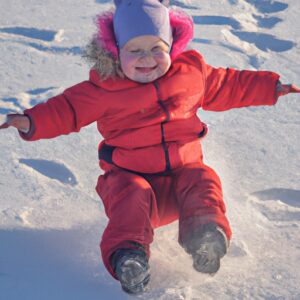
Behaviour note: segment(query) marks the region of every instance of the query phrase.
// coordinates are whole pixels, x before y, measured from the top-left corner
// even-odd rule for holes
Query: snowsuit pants
[[[110,169],[103,175],[99,177],[96,189],[103,202],[106,214],[109,219],[108,225],[104,231],[100,246],[104,264],[110,273],[115,277],[114,271],[110,261],[111,256],[117,249],[126,248],[135,248],[137,243],[143,246],[148,258],[150,254],[149,246],[153,240],[154,229],[179,219],[179,242],[183,247],[187,240],[190,232],[207,223],[213,222],[222,227],[229,240],[231,236],[231,231],[229,223],[225,215],[226,210],[224,204],[220,179],[212,169],[202,163],[193,163],[177,169],[166,175],[146,174],[138,174],[110,165]]]

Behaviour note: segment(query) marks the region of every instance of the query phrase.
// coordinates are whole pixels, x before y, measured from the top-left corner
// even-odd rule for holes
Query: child
[[[196,115],[198,108],[214,111],[219,111],[254,105],[275,105],[279,96],[292,92],[300,92],[297,88],[291,85],[282,85],[277,74],[270,72],[240,71],[232,69],[214,68],[206,64],[197,51],[184,51],[193,34],[193,21],[182,12],[169,9],[159,0],[115,0],[116,11],[103,14],[97,20],[98,32],[87,49],[86,56],[95,63],[88,80],[69,88],[61,94],[20,114],[8,115],[3,128],[14,126],[19,130],[22,138],[29,141],[54,137],[79,131],[82,127],[96,121],[98,128],[104,139],[99,146],[100,167],[106,172],[99,177],[96,189],[102,200],[109,220],[101,241],[102,258],[107,270],[119,281],[126,292],[136,294],[144,291],[150,279],[148,260],[150,253],[149,247],[153,239],[153,229],[179,219],[179,244],[192,256],[194,268],[199,272],[213,274],[220,268],[220,259],[226,254],[231,234],[230,226],[226,217],[220,180],[215,172],[203,162],[200,141],[207,133],[207,127]]]

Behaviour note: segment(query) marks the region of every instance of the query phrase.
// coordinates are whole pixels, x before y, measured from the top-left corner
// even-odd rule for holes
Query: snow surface
[[[177,244],[177,223],[157,230],[150,261],[152,272],[151,289],[139,299],[269,299],[300,299],[300,182],[300,96],[290,95],[281,99],[275,107],[248,108],[219,113],[198,112],[210,126],[210,133],[203,143],[206,162],[218,172],[222,180],[228,212],[234,235],[228,255],[222,261],[222,269],[213,277],[197,274],[191,267],[191,260]],[[132,298],[122,292],[118,283],[106,272],[100,257],[98,244],[107,220],[101,202],[94,189],[98,175],[97,144],[101,138],[92,124],[77,134],[31,143],[22,141],[14,129],[1,130],[0,138],[0,299],[6,300],[127,299]],[[97,13],[111,7],[111,1],[99,0],[54,0],[50,1],[32,0],[0,0],[0,7],[0,82],[0,110],[1,122],[5,120],[5,113],[19,112],[61,92],[65,88],[86,79],[88,75],[88,68],[81,58],[80,52],[95,30],[92,20]],[[195,38],[190,46],[199,50],[210,65],[239,68],[272,70],[281,74],[282,82],[300,84],[300,41],[299,0],[280,1],[266,0],[195,0],[191,1],[172,1],[192,15],[195,22]]]

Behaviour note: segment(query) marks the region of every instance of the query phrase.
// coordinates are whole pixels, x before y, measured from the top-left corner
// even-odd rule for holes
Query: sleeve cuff
[[[31,140],[36,130],[33,120],[29,114],[24,113],[24,115],[28,117],[30,122],[30,128],[28,132],[27,133],[20,131],[19,130],[19,135],[20,135],[22,139],[29,141]]]

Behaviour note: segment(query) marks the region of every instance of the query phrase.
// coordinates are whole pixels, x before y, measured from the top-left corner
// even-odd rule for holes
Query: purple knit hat
[[[123,48],[128,41],[133,38],[144,35],[153,35],[159,37],[171,47],[172,41],[171,27],[168,8],[158,0],[114,0],[116,6],[116,10],[113,19],[114,31],[118,46],[119,49]]]

